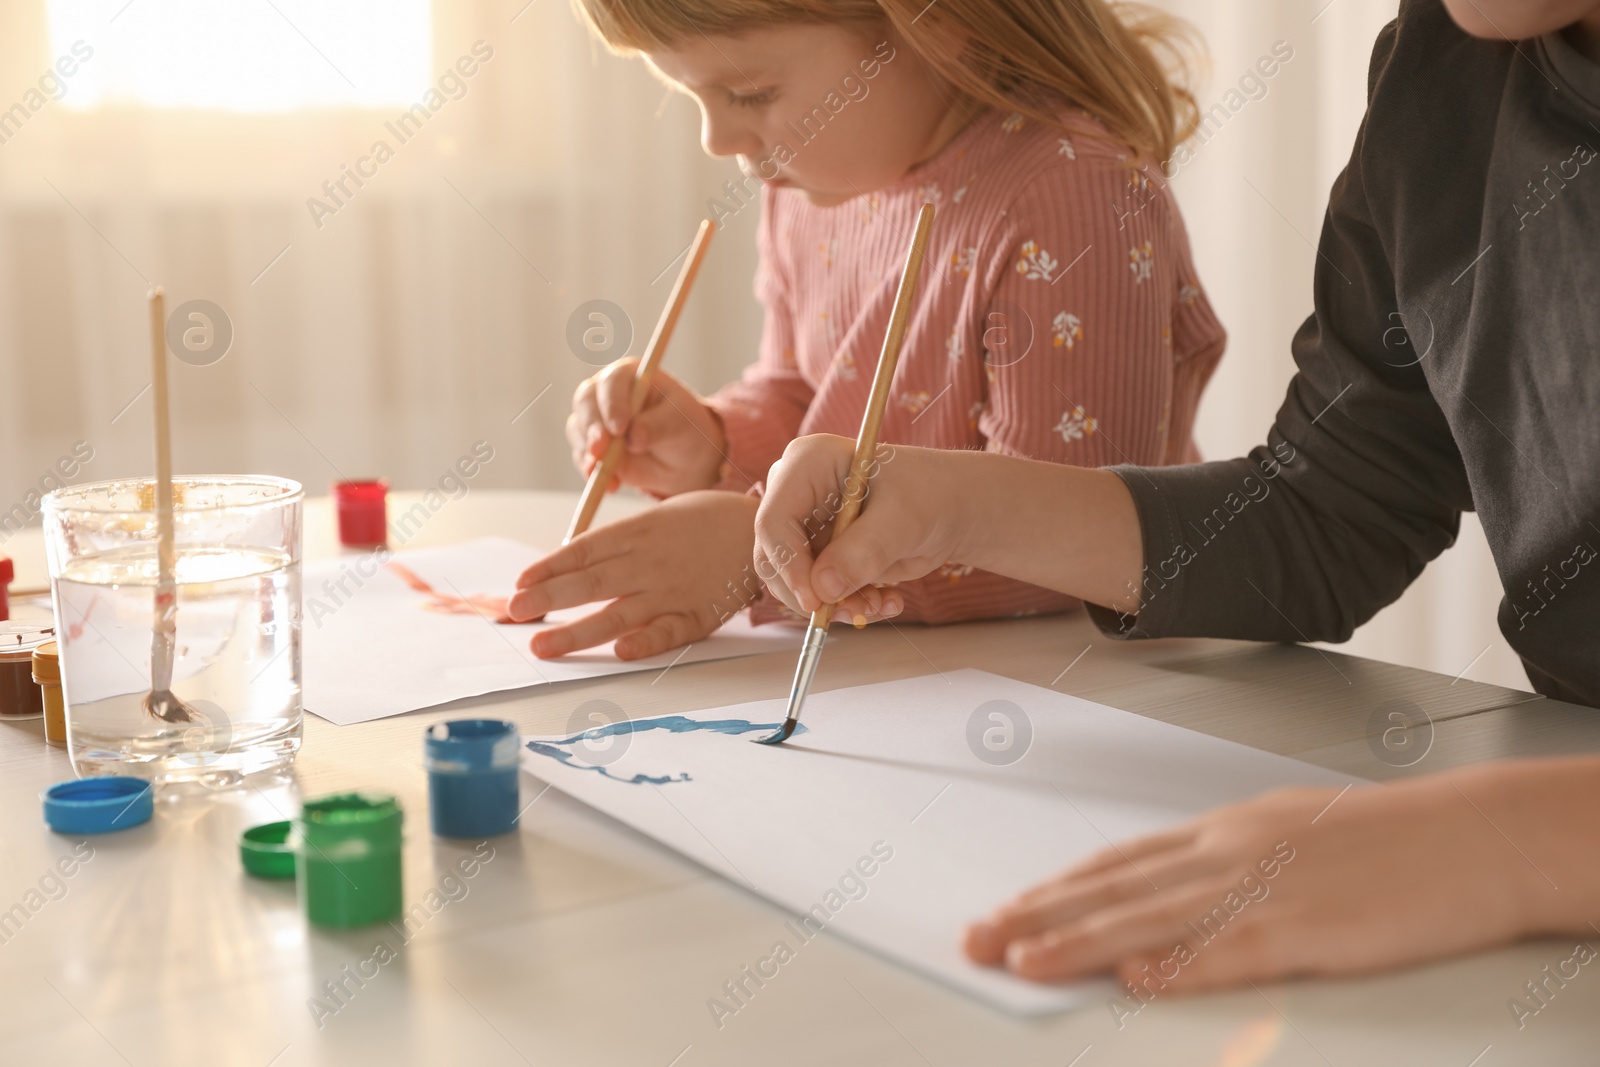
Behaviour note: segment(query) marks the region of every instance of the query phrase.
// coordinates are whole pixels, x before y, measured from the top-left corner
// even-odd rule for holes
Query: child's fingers
[[[1187,994],[1242,985],[1247,981],[1272,981],[1291,976],[1297,969],[1291,956],[1281,948],[1288,939],[1283,931],[1270,921],[1247,921],[1226,927],[1226,937],[1211,942],[1183,939],[1185,951],[1179,951],[1176,943],[1155,953],[1133,955],[1117,964],[1117,974],[1124,982],[1137,986],[1148,981],[1152,971],[1161,979],[1160,991],[1164,994]]]
[[[647,658],[700,639],[709,632],[703,624],[688,614],[669,613],[657,616],[638,629],[618,639],[614,649],[618,658],[625,661]]]
[[[634,381],[639,360],[630,357],[618,360],[605,367],[596,377],[595,396],[601,423],[606,431],[613,436],[619,435],[625,431],[632,417],[632,395]]]
[[[966,946],[969,955],[977,962],[994,964],[1009,951],[1009,944],[1034,938],[1073,923],[1097,923],[1101,915],[1140,899],[1183,890],[1198,881],[1210,881],[1220,873],[1215,857],[1191,849],[1112,869],[1086,881],[1057,880],[1040,887],[1026,904],[1009,904],[987,919],[968,927]]]
[[[599,610],[574,621],[549,628],[534,635],[530,643],[531,650],[540,658],[555,658],[568,653],[606,643],[636,628],[644,622],[647,610],[637,597],[623,597]]]
[[[814,594],[826,601],[835,602],[866,586],[882,582],[888,568],[895,560],[876,530],[863,519],[848,529],[843,537],[831,540],[818,556],[811,568],[810,579]]]
[[[626,553],[628,546],[626,529],[619,532],[616,526],[604,526],[580,535],[570,543],[549,553],[525,569],[516,579],[515,588],[520,592],[560,576],[584,570]]]
[[[1143,858],[1185,847],[1193,843],[1199,831],[1193,822],[1167,831],[1162,831],[1123,843],[1110,845],[1061,873],[1056,880],[1023,893],[1012,901],[1010,905],[1023,905],[1046,891],[1046,887],[1058,880],[1082,879],[1112,868],[1139,863]]]
[[[629,425],[626,438],[628,451],[635,454],[648,452],[664,440],[687,429],[685,417],[671,404],[658,404],[645,407]]]
[[[790,606],[803,613],[809,614],[823,603],[811,588],[811,578],[812,560],[809,549],[803,546],[797,552],[781,542],[776,550],[769,550],[766,556],[766,572],[760,572],[774,575],[788,593]],[[773,579],[767,579],[769,588],[773,587]]]
[[[795,598],[790,606],[809,613],[825,600],[812,587],[812,540],[831,525],[837,514],[839,492],[849,468],[854,445],[849,439],[830,435],[812,435],[791,441],[782,458],[771,468],[756,521],[756,543],[767,561],[767,568],[757,571],[770,586],[777,576]],[[840,589],[839,596],[851,590]]]
[[[784,580],[781,574],[758,543],[753,552],[753,562],[756,573],[762,580],[769,593],[776,598],[792,611],[804,613],[797,598]]]
[[[515,622],[544,615],[551,611],[610,599],[632,592],[629,569],[621,557],[614,557],[580,570],[558,575],[517,591],[508,603],[507,613]]]
[[[833,617],[849,621],[859,629],[873,622],[882,621],[896,617],[904,607],[900,593],[892,587],[868,586],[844,598],[837,606]]]
[[[1005,957],[1007,969],[1020,976],[1035,981],[1056,981],[1104,973],[1129,956],[1168,948],[1193,935],[1187,923],[1229,892],[1232,886],[1224,879],[1190,883],[1176,890],[1153,894],[1104,909],[1087,918],[1051,928],[1035,936],[1015,940],[1008,945]]]
[[[598,374],[580,382],[574,394],[572,409],[568,421],[568,438],[575,449],[586,450],[590,447],[596,435],[605,436],[597,392],[598,380]]]
[[[587,452],[587,430],[579,413],[575,410],[568,415],[564,426],[564,430],[570,449],[573,454],[575,462]]]

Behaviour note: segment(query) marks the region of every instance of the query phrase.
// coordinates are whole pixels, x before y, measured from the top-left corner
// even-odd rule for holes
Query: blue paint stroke
[[[776,730],[782,723],[757,723],[736,719],[696,721],[678,714],[643,720],[626,720],[597,727],[558,741],[526,741],[527,750],[555,759],[575,769],[595,771],[602,776],[630,784],[650,784],[659,785],[692,780],[687,771],[678,775],[653,776],[641,773],[625,779],[611,774],[606,765],[576,763],[571,747],[584,740],[661,730],[677,734],[701,731],[730,735],[737,735],[756,731],[767,733]],[[805,732],[807,727],[798,723],[794,734]]]

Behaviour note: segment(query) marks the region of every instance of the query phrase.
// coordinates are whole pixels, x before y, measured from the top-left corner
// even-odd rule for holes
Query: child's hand
[[[637,359],[629,358],[616,361],[578,386],[566,428],[576,467],[587,477],[614,437],[627,430],[627,447],[610,490],[623,483],[658,496],[669,496],[698,489],[707,489],[716,484],[726,448],[725,433],[720,419],[704,400],[669,374],[658,369],[640,415],[629,424]]]
[[[1085,978],[1111,970],[1147,997],[1309,974],[1360,974],[1492,946],[1538,930],[1528,904],[1549,888],[1540,875],[1507,841],[1515,838],[1534,851],[1539,834],[1515,828],[1507,807],[1540,811],[1467,770],[1398,784],[1339,789],[1285,789],[1209,812],[1185,825],[1110,848],[1016,898],[965,932],[965,953],[978,964],[1002,965],[1025,979],[1051,981]]]
[[[616,656],[624,660],[645,658],[707,636],[760,591],[750,567],[755,500],[743,494],[704,490],[673,497],[643,513],[586,532],[522,572],[507,610],[513,621],[527,622],[555,609],[612,599],[612,603],[583,618],[535,633],[530,646],[537,657],[551,658],[616,639]]]
[[[881,445],[861,511],[841,540],[831,541],[831,531],[854,452],[854,442],[844,437],[818,434],[793,440],[769,473],[766,491],[757,515],[754,557],[757,571],[773,594],[794,610],[808,613],[823,603],[839,602],[853,592],[871,598],[879,593],[871,587],[920,578],[955,557],[961,534],[951,508],[941,507],[942,489],[953,475],[940,461],[951,454],[927,449]],[[876,615],[890,618],[902,609],[901,595],[892,588],[882,590]]]

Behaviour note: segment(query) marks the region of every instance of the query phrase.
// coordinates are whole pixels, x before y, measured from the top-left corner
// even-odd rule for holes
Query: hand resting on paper
[[[1600,797],[1600,760],[1588,757],[1482,765],[1402,782],[1337,789],[1286,789],[1208,812],[1180,828],[1113,846],[1016,898],[965,931],[967,956],[1040,982],[1083,978],[1110,971],[1131,985],[1130,1010],[1151,997],[1300,975],[1347,975],[1378,971],[1499,945],[1528,935],[1592,935],[1588,920],[1600,914],[1600,864],[1590,851],[1570,848]]]
[[[540,658],[552,658],[614,640],[617,657],[624,660],[643,659],[707,637],[761,589],[750,566],[756,499],[745,494],[704,490],[677,495],[642,513],[590,530],[523,571],[506,610],[515,623],[538,619],[552,610],[609,600],[609,604],[582,618],[535,633],[530,648]],[[871,618],[882,599],[875,592],[848,599],[840,611]]]
[[[578,385],[566,429],[576,468],[587,478],[615,435],[627,431],[627,446],[609,492],[623,483],[660,497],[711,487],[716,483],[727,443],[721,420],[700,396],[666,372],[657,369],[642,411],[630,423],[632,392],[639,359],[626,358],[613,363]]]

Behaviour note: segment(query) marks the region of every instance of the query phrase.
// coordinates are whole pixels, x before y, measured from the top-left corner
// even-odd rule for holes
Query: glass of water
[[[228,786],[251,774],[281,769],[292,761],[302,739],[300,570],[303,490],[297,482],[263,476],[200,476],[174,479],[176,635],[171,691],[192,709],[190,721],[166,722],[144,709],[151,686],[152,637],[158,562],[153,480],[139,479],[91,483],[57,490],[44,498],[43,509],[72,763],[79,776],[133,775],[159,782],[195,781],[214,786]]]

